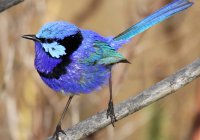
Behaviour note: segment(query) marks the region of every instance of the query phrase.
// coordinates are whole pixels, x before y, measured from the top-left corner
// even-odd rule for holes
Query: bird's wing
[[[173,0],[173,2],[172,2],[158,10],[152,14],[126,30],[114,38],[114,41],[127,40],[144,31],[166,19],[174,15],[175,14],[180,12],[190,7],[194,3],[187,1],[189,0]]]
[[[90,53],[90,56],[88,58],[84,59],[84,62],[88,63],[86,64],[95,65],[110,65],[118,63],[129,63],[126,58],[123,57],[125,56],[123,56],[112,47],[108,44],[104,42],[99,41],[95,41],[93,47],[94,47],[94,51]]]

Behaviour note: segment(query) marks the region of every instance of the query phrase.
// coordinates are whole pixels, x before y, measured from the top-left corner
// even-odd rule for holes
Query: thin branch
[[[23,1],[24,0],[0,0],[0,12],[1,12],[19,3]]]
[[[171,94],[200,76],[200,58],[183,68],[174,74],[159,82],[153,86],[146,90],[140,93],[135,97],[132,97],[114,106],[117,119],[119,120],[141,109],[162,98]],[[60,135],[62,140],[67,140],[71,139],[75,140],[83,138],[107,126],[112,122],[109,121],[111,120],[106,118],[106,111],[104,111],[96,114],[91,117],[88,118],[66,130],[66,135]],[[52,138],[48,138],[48,140],[52,140]]]

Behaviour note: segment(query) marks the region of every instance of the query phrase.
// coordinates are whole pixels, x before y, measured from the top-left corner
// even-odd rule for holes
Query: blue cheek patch
[[[52,57],[56,58],[60,58],[62,56],[68,54],[65,52],[66,48],[64,46],[60,45],[56,42],[52,42],[54,43],[43,43],[42,46],[44,48],[45,52],[49,53]]]

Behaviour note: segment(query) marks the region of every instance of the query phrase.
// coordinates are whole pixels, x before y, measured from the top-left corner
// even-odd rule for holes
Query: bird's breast
[[[40,75],[41,77],[48,86],[54,90],[58,92],[63,91],[67,94],[68,93],[76,94],[85,93],[85,94],[88,93],[92,92],[92,91],[100,88],[101,86],[106,84],[108,80],[110,73],[109,69],[103,66],[90,66],[75,64],[71,63],[70,65],[66,67],[66,74],[61,75],[58,79],[54,78],[49,78],[42,75]]]

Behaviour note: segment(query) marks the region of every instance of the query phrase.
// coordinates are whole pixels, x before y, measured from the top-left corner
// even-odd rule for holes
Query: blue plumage
[[[61,92],[65,94],[69,94],[71,97],[69,101],[70,102],[73,95],[82,93],[86,94],[98,89],[103,85],[107,84],[109,80],[111,73],[111,69],[113,65],[117,63],[128,62],[117,50],[124,44],[128,42],[131,38],[140,33],[146,30],[154,25],[191,6],[193,4],[186,0],[174,0],[174,1],[149,16],[115,37],[104,37],[94,32],[89,30],[85,30],[81,29],[74,25],[70,23],[62,21],[50,22],[44,25],[36,35],[26,35],[22,37],[33,40],[35,43],[35,67],[44,82],[52,89],[57,92]],[[110,94],[110,98],[107,115],[110,116],[112,123],[116,121],[113,108],[112,101],[112,94]],[[56,137],[58,132],[63,132],[60,126],[62,121],[60,120],[56,130]],[[110,85],[110,93],[112,93],[112,89]],[[110,82],[111,85],[111,79]]]
[[[184,10],[191,6],[192,6],[193,3],[187,1],[189,0],[174,0],[174,1],[160,9],[155,12],[149,16],[139,22],[120,34],[113,39],[117,41],[120,40],[125,40],[129,39],[142,32],[146,30],[156,24],[157,24],[179,12]]]
[[[54,43],[44,43],[42,47],[44,48],[45,52],[50,54],[51,56],[51,57],[55,58],[59,58],[64,55],[66,55],[66,48],[65,47],[61,45],[56,42],[52,42]]]
[[[37,38],[42,38],[46,39],[44,38],[55,39],[59,39],[57,40],[63,39],[67,36],[69,36],[75,34],[80,30],[76,25],[69,23],[65,24],[67,23],[63,21],[61,21],[57,23],[55,22],[50,22],[46,24],[42,27],[36,35]]]

